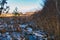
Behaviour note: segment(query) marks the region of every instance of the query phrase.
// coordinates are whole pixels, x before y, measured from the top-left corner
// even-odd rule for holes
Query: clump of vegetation
[[[13,14],[16,16],[19,16],[20,14],[18,12],[18,8],[16,7],[14,11],[13,10]]]

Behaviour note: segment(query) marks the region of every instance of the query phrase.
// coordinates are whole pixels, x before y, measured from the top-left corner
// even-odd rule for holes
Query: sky
[[[10,12],[9,10],[10,13],[14,11],[13,10],[17,7],[19,12],[24,12],[22,13],[27,12],[29,12],[39,10],[43,8],[40,4],[44,5],[44,4],[43,0],[7,0],[8,3],[4,6],[9,6],[10,8]]]

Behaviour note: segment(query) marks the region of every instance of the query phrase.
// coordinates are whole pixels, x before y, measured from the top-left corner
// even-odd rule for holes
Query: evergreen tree
[[[4,10],[4,5],[7,4],[6,0],[1,0],[1,1],[0,5],[1,3],[0,13],[1,15],[3,8]]]
[[[1,0],[0,3],[0,7],[1,5],[0,10],[0,16],[1,14],[4,9],[4,5],[7,4],[7,0]]]
[[[13,12],[15,16],[18,16],[19,15],[17,6]]]

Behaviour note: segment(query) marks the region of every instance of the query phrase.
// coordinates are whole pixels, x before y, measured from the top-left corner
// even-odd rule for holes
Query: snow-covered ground
[[[37,30],[35,29],[34,31],[33,28],[30,26],[29,25],[34,25],[33,27],[36,25],[32,22],[30,23],[30,22],[29,23],[25,23],[25,24],[19,24],[19,26],[16,27],[16,26],[14,26],[14,24],[16,22],[12,21],[13,19],[11,19],[10,24],[8,24],[9,20],[7,20],[8,22],[7,23],[6,22],[3,22],[3,20],[0,20],[1,22],[0,22],[0,31],[2,31],[2,30],[4,31],[3,29],[5,29],[7,31],[3,33],[2,32],[0,32],[0,40],[25,40],[28,39],[28,40],[43,40],[43,39],[47,40],[47,37],[45,37],[47,35],[42,31],[41,30]],[[18,27],[21,31],[17,32],[16,30],[17,30]],[[30,24],[28,25],[28,24]],[[14,31],[14,32],[13,32]]]

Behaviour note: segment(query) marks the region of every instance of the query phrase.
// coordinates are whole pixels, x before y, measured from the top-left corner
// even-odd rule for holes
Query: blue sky
[[[10,6],[10,11],[8,12],[14,12],[12,11],[16,8],[14,7],[18,7],[18,11],[21,12],[22,12],[35,11],[43,8],[42,7],[40,4],[44,5],[42,4],[44,4],[43,0],[7,0],[8,4],[6,5]]]

